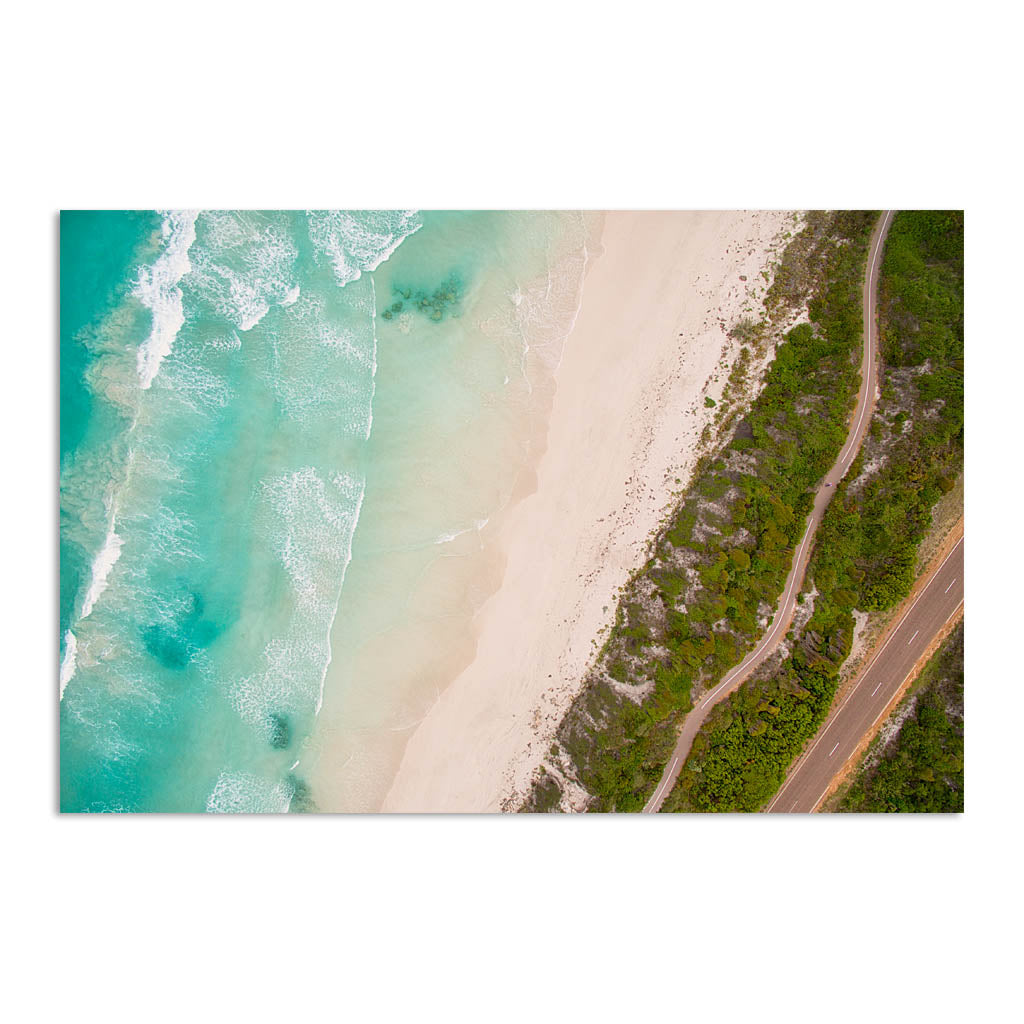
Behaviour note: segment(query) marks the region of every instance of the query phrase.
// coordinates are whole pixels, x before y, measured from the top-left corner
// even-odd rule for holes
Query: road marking
[[[885,680],[883,678],[875,688],[870,695],[872,697],[876,694],[879,689],[883,684]]]
[[[962,536],[933,573],[932,577],[890,634],[887,640],[865,668],[859,682],[850,692],[821,731],[816,741],[803,757],[798,759],[794,768],[774,799],[765,809],[769,813],[807,761],[848,702],[855,694],[867,677],[872,666],[879,658],[898,631],[900,627],[935,581],[946,563],[963,543],[964,538]]]
[[[799,804],[799,800],[796,800],[790,809],[790,813],[791,813],[796,809],[798,802]]]
[[[956,577],[947,587],[944,591],[943,594],[948,593],[949,589],[953,586],[956,581]]]
[[[831,757],[835,752],[839,745],[839,742],[837,742],[830,752],[828,756]]]
[[[920,630],[915,630],[915,632],[912,636],[908,641],[908,645],[910,645],[918,634]]]
[[[674,757],[668,772],[661,780],[655,792],[645,806],[644,811],[648,813],[648,810],[659,796],[662,790],[671,782],[673,773],[679,760],[679,757]]]
[[[858,446],[858,436],[877,384],[874,378],[875,351],[872,342],[873,336],[877,336],[877,326],[874,322],[876,299],[873,283],[883,240],[889,222],[893,216],[893,210],[885,211],[869,264],[864,309],[864,350],[861,388],[864,396],[856,423],[839,457],[844,476],[847,466],[847,459],[852,457]],[[793,563],[790,580],[779,606],[775,623],[758,647],[749,655],[711,691],[705,695],[700,704],[706,704],[705,712],[713,705],[715,696],[749,669],[769,645],[779,630],[786,616],[786,608],[800,573],[800,564],[804,549],[811,535],[815,510],[812,506],[807,527]],[[653,804],[658,794],[657,789],[645,809]],[[825,491],[823,486],[815,497],[815,502]]]
[[[834,781],[835,775],[831,778],[826,786],[826,787],[816,801],[812,807],[811,812],[812,814],[815,811],[824,798]],[[940,628],[938,632],[941,632],[942,629],[959,614],[960,610],[963,606],[963,600],[960,603],[951,615],[947,619],[945,623]],[[885,713],[888,706],[888,702],[883,708],[881,712],[876,717],[867,731],[870,731],[877,724],[879,720]],[[853,759],[857,752],[857,748],[855,747],[853,752],[848,759],[848,761]],[[901,686],[912,673],[913,675],[913,667],[910,673],[907,674],[901,682]]]
[[[873,363],[873,347],[870,343],[871,333],[873,325],[874,295],[872,284],[876,268],[877,257],[886,227],[892,215],[892,211],[887,211],[882,223],[882,227],[877,238],[871,260],[868,277],[866,316],[866,346],[868,353],[867,367],[869,371]],[[848,443],[841,454],[841,458],[846,458],[846,448],[850,448],[851,454],[870,398],[871,390],[865,390],[865,398],[854,430],[853,441]],[[864,384],[869,374],[864,374]]]
[[[963,606],[963,600],[942,625],[937,632],[941,632],[942,629],[959,614],[960,610]],[[888,705],[886,705],[872,723],[869,729],[874,727],[885,712]],[[913,667],[901,681],[901,685],[910,676],[914,671]]]

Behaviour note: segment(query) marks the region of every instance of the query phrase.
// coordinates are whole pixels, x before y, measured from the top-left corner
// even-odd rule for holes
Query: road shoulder
[[[940,542],[924,572],[920,575],[905,600],[887,613],[885,626],[874,636],[870,645],[862,654],[857,671],[851,674],[833,700],[833,709],[814,736],[809,739],[804,752],[794,763],[777,793],[781,792],[804,763],[806,755],[813,747],[814,741],[830,724],[845,702],[846,697],[854,690],[890,637],[894,633],[949,554],[964,537],[964,520],[962,516]],[[956,613],[949,618],[930,643],[896,691],[884,711],[862,737],[856,748],[838,770],[829,786],[815,806],[814,811],[822,807],[851,775],[861,762],[870,744],[909,690],[935,652],[963,616],[963,601]]]

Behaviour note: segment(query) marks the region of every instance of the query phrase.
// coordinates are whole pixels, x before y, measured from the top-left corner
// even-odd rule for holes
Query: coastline
[[[696,463],[702,431],[714,414],[703,398],[720,396],[739,346],[726,332],[745,313],[756,310],[772,276],[768,270],[795,218],[791,212],[616,212],[605,214],[600,253],[587,266],[581,307],[562,354],[544,449],[532,491],[503,514],[492,542],[505,566],[500,585],[474,615],[475,651],[412,732],[381,810],[392,812],[508,810],[524,792],[614,613],[616,591],[642,562],[648,540]]]
[[[416,330],[406,312],[381,328],[375,405],[382,414],[369,442],[366,502],[331,635],[332,657],[325,676],[323,707],[294,767],[303,783],[308,779],[313,806],[331,813],[378,811],[399,767],[407,742],[447,686],[472,662],[475,650],[474,620],[480,607],[501,585],[506,561],[500,540],[507,513],[536,489],[536,471],[545,449],[557,367],[580,308],[585,270],[599,248],[602,213],[568,212],[497,215],[468,231],[457,219],[418,236],[377,271],[376,287],[382,295],[443,265],[469,264],[465,279],[472,282],[466,305],[441,336]]]

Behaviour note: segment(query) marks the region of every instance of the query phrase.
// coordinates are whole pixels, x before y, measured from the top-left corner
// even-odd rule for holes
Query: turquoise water
[[[65,213],[61,218],[60,275],[60,461],[80,446],[93,423],[94,401],[84,378],[91,360],[90,330],[107,309],[122,301],[142,249],[161,220],[152,213],[82,211]],[[89,553],[62,530],[60,552],[60,628],[62,656],[66,631],[70,627],[74,601],[89,566]],[[94,425],[97,437],[115,432],[114,410],[102,405],[96,410],[102,420]]]
[[[444,653],[486,591],[469,586],[481,531],[508,503],[538,453],[561,345],[574,317],[586,252],[587,225],[579,215],[538,213],[290,212],[63,213],[61,220],[61,805],[64,810],[266,811],[369,808],[385,786],[397,752],[390,721],[421,699],[423,649]],[[380,638],[406,636],[408,660],[383,664],[366,653]],[[311,771],[359,734],[361,757],[341,759],[325,787]]]

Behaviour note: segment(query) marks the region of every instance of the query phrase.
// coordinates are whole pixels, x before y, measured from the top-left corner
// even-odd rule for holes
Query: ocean
[[[60,803],[63,811],[219,812],[364,811],[379,807],[411,730],[472,652],[472,614],[500,582],[501,560],[493,539],[502,513],[528,492],[543,447],[558,361],[575,317],[598,220],[580,213],[393,211],[63,212],[60,225]]]

